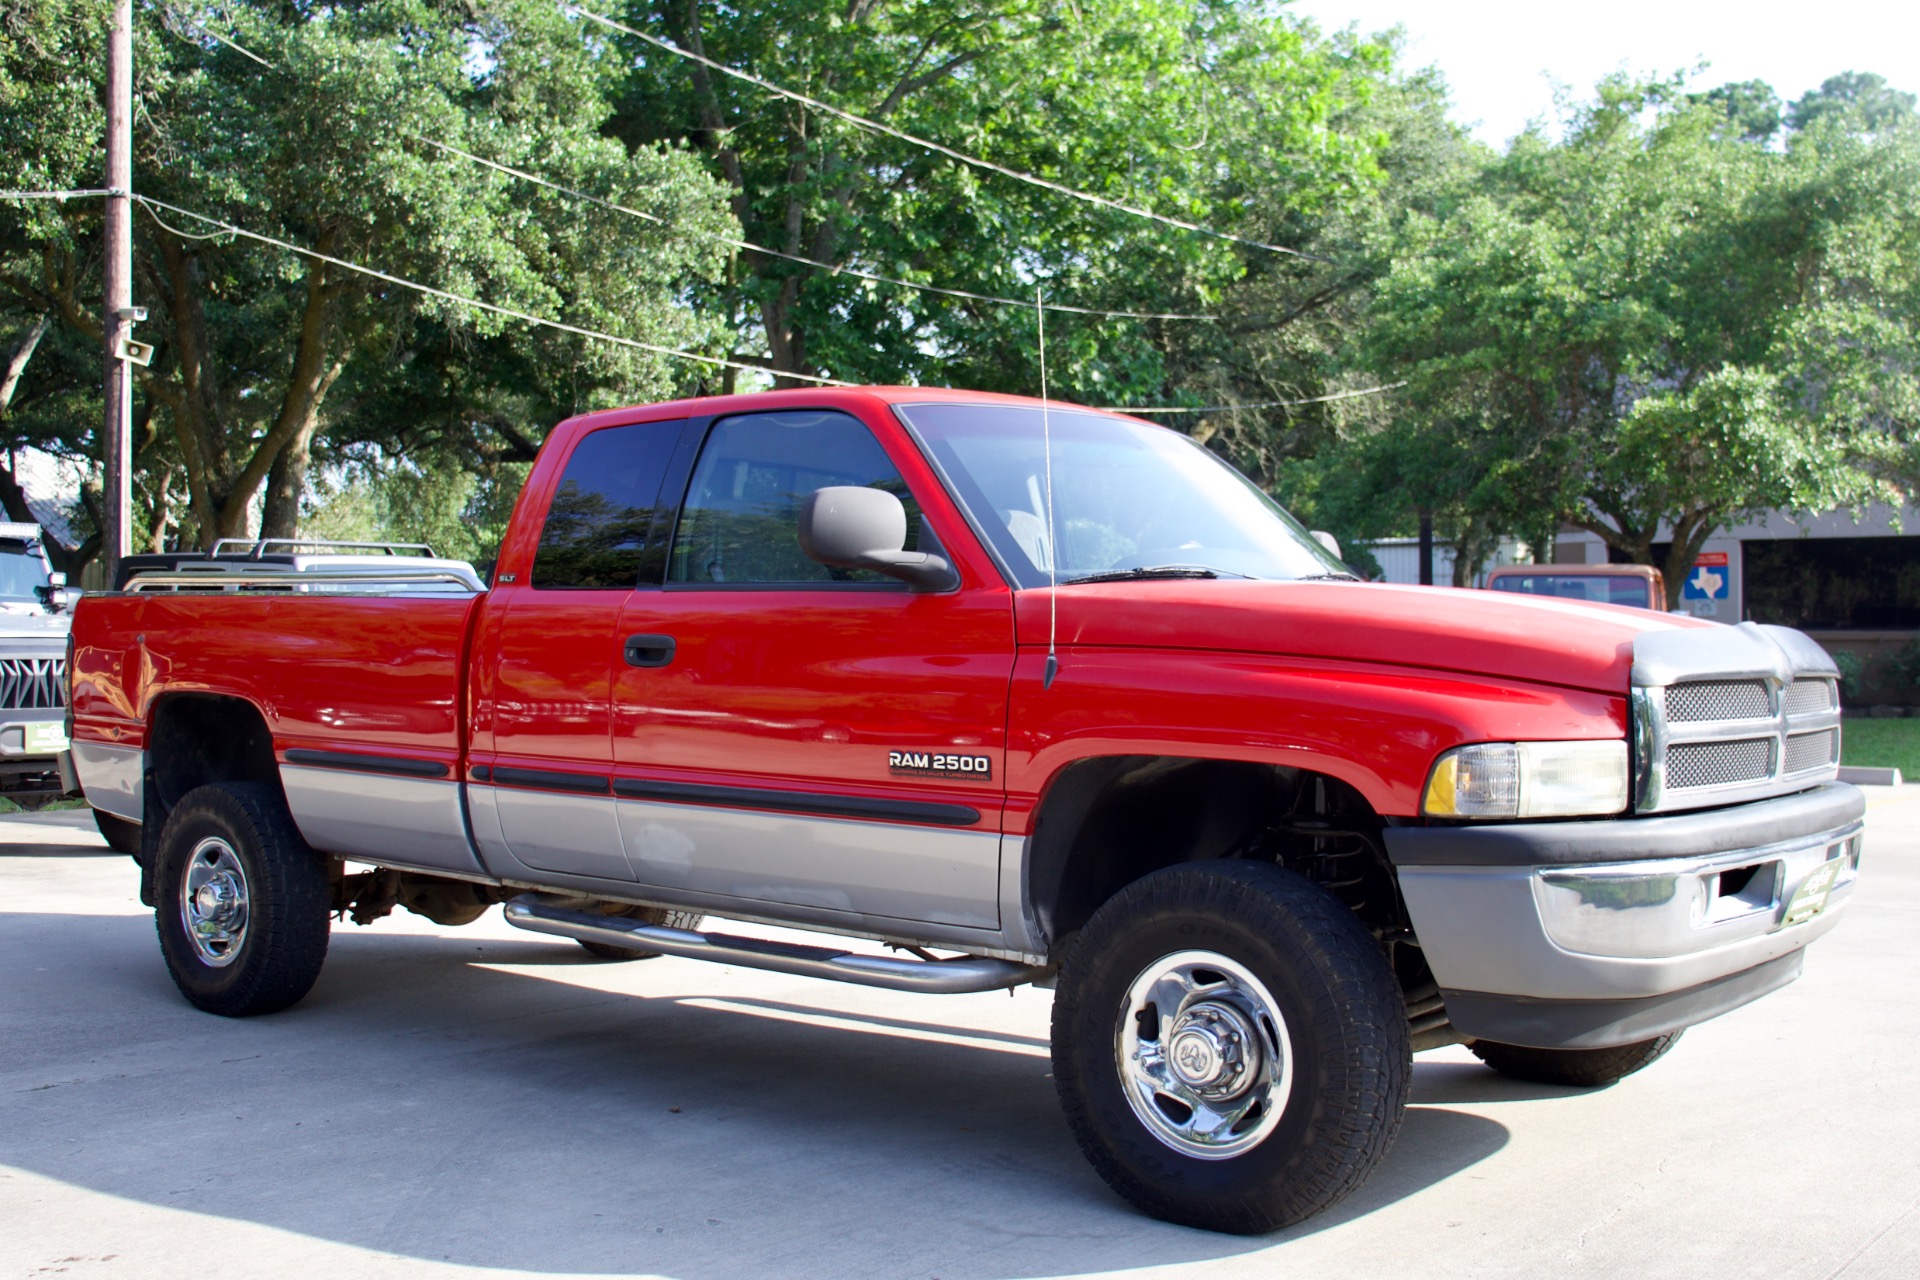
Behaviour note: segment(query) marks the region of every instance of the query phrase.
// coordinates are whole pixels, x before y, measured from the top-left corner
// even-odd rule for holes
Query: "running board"
[[[556,903],[563,900],[529,893],[510,900],[504,905],[504,917],[510,925],[541,933],[676,956],[896,990],[941,994],[983,992],[1018,986],[1047,977],[1049,970],[1008,961],[976,956],[933,960],[910,960],[850,953],[840,950],[715,933],[702,933],[568,909]]]

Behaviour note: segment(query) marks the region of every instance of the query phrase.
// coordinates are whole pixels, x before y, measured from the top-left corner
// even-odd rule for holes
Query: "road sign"
[[[1729,587],[1728,552],[1715,552],[1702,552],[1697,556],[1694,567],[1683,583],[1682,600],[1727,600]]]

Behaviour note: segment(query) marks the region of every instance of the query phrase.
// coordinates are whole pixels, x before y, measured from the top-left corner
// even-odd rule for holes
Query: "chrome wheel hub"
[[[1122,1087],[1136,1116],[1160,1142],[1177,1152],[1202,1159],[1228,1159],[1256,1146],[1278,1125],[1292,1082],[1292,1055],[1285,1025],[1272,995],[1247,968],[1215,952],[1190,951],[1166,956],[1149,965],[1131,984],[1116,1029],[1115,1053]]]
[[[212,967],[225,967],[238,957],[248,926],[250,902],[244,869],[231,845],[219,837],[208,837],[195,847],[181,885],[180,906],[183,928],[199,960]]]

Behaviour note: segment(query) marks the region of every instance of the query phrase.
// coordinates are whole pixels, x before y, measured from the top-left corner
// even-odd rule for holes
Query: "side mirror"
[[[1322,530],[1313,530],[1310,535],[1337,559],[1343,559],[1341,547],[1337,539],[1329,532]]]
[[[48,576],[49,585],[56,588],[68,586],[68,578],[66,574],[62,572],[50,572]]]
[[[71,593],[63,586],[55,586],[50,589],[49,596],[49,608],[55,612],[62,612],[67,610],[72,602]]]
[[[832,568],[874,570],[908,583],[915,591],[930,592],[948,591],[960,585],[957,573],[945,558],[921,552],[910,553],[903,550],[907,529],[907,512],[897,496],[883,490],[848,485],[818,489],[804,500],[798,518],[798,541],[806,557]]]

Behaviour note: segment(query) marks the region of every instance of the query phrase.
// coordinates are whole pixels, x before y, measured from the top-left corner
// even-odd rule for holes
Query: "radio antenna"
[[[1038,328],[1042,415],[1047,537],[1046,541],[1049,581],[1049,643],[1043,679],[1043,690],[1050,689],[1059,669],[1057,653],[1057,557],[1058,547],[1055,531],[1054,502],[1046,361],[1045,314],[1040,287],[1036,286],[1035,300]]]

